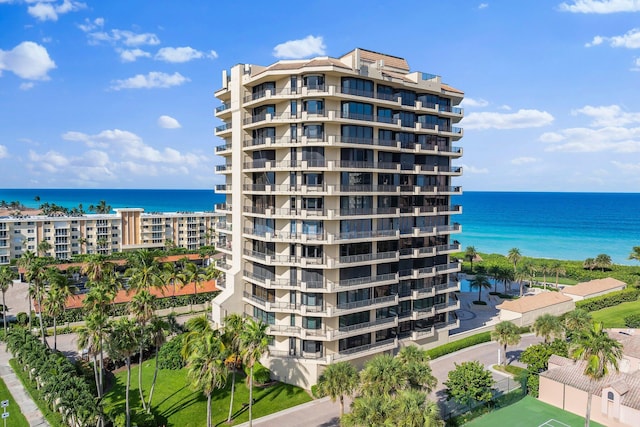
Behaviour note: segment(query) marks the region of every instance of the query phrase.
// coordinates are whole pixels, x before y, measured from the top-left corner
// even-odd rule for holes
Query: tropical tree
[[[392,425],[395,408],[394,400],[387,396],[371,394],[367,394],[359,397],[352,402],[350,413],[345,414],[341,421],[341,425],[345,427],[365,427],[374,426],[379,427]]]
[[[25,276],[29,284],[34,286],[29,287],[28,292],[29,304],[31,309],[31,298],[35,298],[38,308],[38,314],[41,337],[43,344],[48,345],[46,341],[43,319],[42,318],[42,301],[44,297],[44,288],[48,273],[45,264],[41,258],[37,258],[34,262],[30,264],[26,273]],[[31,321],[30,323],[30,329],[31,327]]]
[[[504,356],[503,363],[505,367],[507,364],[507,345],[516,345],[520,342],[521,338],[518,327],[512,322],[508,321],[502,321],[501,323],[497,324],[495,330],[491,334],[492,340],[496,341],[503,346],[503,354]]]
[[[128,278],[129,289],[142,290],[149,290],[152,288],[161,288],[163,284],[162,272],[159,264],[155,259],[152,253],[144,249],[133,253],[129,260],[128,267],[125,271],[124,275]]]
[[[478,294],[478,301],[481,301],[481,293],[482,289],[489,289],[491,288],[491,284],[487,277],[481,274],[477,274],[469,283],[471,289],[477,288],[479,293]]]
[[[592,316],[590,313],[583,309],[576,309],[570,312],[569,312],[564,315],[564,323],[565,335],[568,337],[572,337],[577,334],[586,329],[590,328],[593,321]]]
[[[518,283],[519,287],[519,295],[521,298],[524,294],[524,283],[528,278],[529,276],[527,272],[523,269],[519,269],[515,272],[514,276],[514,280]]]
[[[188,377],[192,382],[194,388],[202,390],[207,398],[207,427],[212,427],[211,406],[211,396],[214,390],[222,388],[226,385],[228,374],[224,361],[224,345],[215,331],[207,330],[200,332],[194,332],[190,341],[187,360],[187,373]],[[251,419],[251,409],[250,411],[250,421]]]
[[[17,277],[16,272],[9,266],[0,266],[0,290],[2,293],[2,312],[4,327],[5,336],[7,332],[7,322],[6,303],[5,296],[10,286],[13,286],[13,282]]]
[[[507,293],[507,285],[509,285],[509,289],[510,289],[512,281],[514,281],[515,277],[515,273],[511,270],[506,268],[500,268],[498,271],[496,276],[494,276],[497,282],[499,282],[503,283],[504,289],[504,293]]]
[[[334,403],[339,398],[340,410],[340,417],[344,416],[344,399],[345,395],[350,396],[354,393],[358,385],[358,374],[353,365],[346,361],[329,364],[318,380],[318,392],[323,396],[329,396]]]
[[[522,258],[521,251],[517,248],[513,248],[511,249],[510,249],[507,256],[508,260],[512,263],[514,268],[514,272],[518,271],[517,270],[517,265]]]
[[[20,268],[24,270],[24,280],[27,284],[30,290],[32,286],[29,279],[31,265],[36,262],[36,254],[28,250],[19,257],[17,264]],[[32,307],[30,295],[29,290],[27,293],[27,297],[29,305],[29,330],[32,326]]]
[[[540,272],[543,276],[543,287],[545,291],[547,287],[547,274],[551,273],[551,269],[549,265],[547,263],[543,263],[538,266],[539,273]]]
[[[268,348],[269,340],[266,332],[268,325],[260,321],[256,321],[248,318],[238,340],[241,344],[241,353],[244,364],[250,368],[249,383],[250,392],[249,395],[249,427],[252,427],[253,381],[253,369],[256,362],[264,355],[268,352]]]
[[[108,352],[112,358],[117,359],[124,360],[127,368],[127,375],[125,391],[125,401],[126,427],[131,427],[130,406],[130,400],[129,396],[130,388],[131,366],[131,358],[135,353],[138,346],[138,338],[137,325],[133,320],[126,318],[122,318],[114,322],[107,340]]]
[[[430,393],[437,386],[437,379],[433,376],[431,368],[429,363],[430,359],[427,351],[411,344],[410,346],[402,347],[396,357],[402,366],[406,375],[409,387],[423,392]]]
[[[166,262],[162,264],[162,278],[165,284],[171,285],[173,290],[171,294],[175,297],[176,285],[179,281],[183,287],[185,284],[183,278],[182,271],[182,267],[178,263],[170,262]],[[180,263],[184,267],[184,261]]]
[[[192,262],[186,264],[183,270],[182,275],[182,279],[184,284],[193,283],[194,287],[194,296],[197,296],[197,291],[200,283],[206,280],[207,276],[205,272],[201,267],[194,263],[190,263]]]
[[[493,278],[494,282],[494,293],[497,293],[498,275],[499,277],[500,273],[501,268],[497,265],[495,264],[491,264],[487,270],[488,275]]]
[[[534,397],[538,397],[539,391],[539,373],[546,371],[548,368],[548,363],[549,359],[553,354],[564,357],[568,357],[568,346],[565,340],[556,339],[552,342],[547,344],[543,343],[528,346],[520,356],[520,362],[527,364],[527,387],[528,393]]]
[[[37,245],[37,251],[38,255],[42,256],[46,256],[47,252],[51,250],[52,246],[48,241],[44,240]]]
[[[558,289],[559,287],[559,278],[560,276],[564,276],[566,273],[566,269],[559,263],[555,263],[551,268],[551,272],[555,275],[556,279],[555,284],[555,288]]]
[[[147,405],[147,412],[151,414],[152,400],[157,379],[159,367],[158,366],[159,350],[166,341],[167,333],[171,325],[166,321],[159,317],[154,315],[149,319],[148,326],[148,331],[151,342],[155,350],[155,367]]]
[[[549,342],[551,337],[562,337],[563,329],[562,325],[559,318],[548,313],[540,315],[534,322],[533,327],[536,336],[543,336],[545,344]]]
[[[139,344],[139,366],[142,366],[144,350],[147,336],[147,324],[152,317],[154,312],[154,304],[156,297],[150,293],[148,289],[140,289],[133,297],[129,304],[130,310],[134,317],[139,327],[138,346]],[[146,406],[142,384],[142,369],[139,369],[138,374],[138,383],[141,403],[144,410],[147,410]]]
[[[593,271],[598,266],[594,258],[587,258],[583,263],[583,268],[588,269],[591,271]]]
[[[447,387],[445,390],[448,400],[453,399],[457,402],[463,405],[470,405],[474,403],[481,403],[490,401],[492,398],[492,389],[495,382],[490,371],[486,370],[480,362],[476,361],[470,361],[459,364],[454,363],[455,368],[448,373],[448,380],[443,383]]]
[[[240,339],[241,333],[244,327],[244,318],[239,314],[234,313],[225,317],[224,322],[224,329],[222,337],[227,349],[228,355],[225,361],[227,368],[231,371],[232,377],[231,393],[229,410],[227,422],[231,423],[232,419],[236,377],[237,369],[241,366],[240,347]]]
[[[89,280],[94,283],[101,282],[107,276],[114,272],[114,264],[108,261],[106,257],[102,254],[91,254],[83,264],[81,270],[81,274],[86,275]]]
[[[593,383],[607,375],[611,366],[618,372],[618,362],[622,357],[622,344],[618,341],[610,337],[603,329],[603,324],[600,322],[596,322],[588,329],[579,334],[577,338],[573,343],[571,350],[571,357],[575,360],[585,360],[585,364],[584,375],[588,376]],[[592,395],[594,391],[593,389],[588,392],[588,396],[585,420],[585,426],[589,427],[590,423]]]
[[[440,417],[440,411],[436,403],[428,400],[426,393],[414,390],[405,390],[398,394],[393,403],[394,408],[392,418],[394,426],[403,427],[442,427],[445,423]]]
[[[389,396],[394,395],[401,390],[407,388],[408,384],[408,379],[403,366],[399,359],[386,354],[382,354],[376,356],[369,360],[360,374],[361,389],[363,395],[372,395]]]
[[[465,251],[464,258],[470,262],[470,269],[472,274],[473,272],[473,263],[474,259],[478,256],[478,252],[477,252],[475,247],[473,246],[468,246]]]
[[[57,271],[54,274],[50,275],[49,288],[43,301],[43,306],[45,313],[53,319],[54,339],[54,343],[53,350],[57,351],[57,319],[65,312],[67,300],[72,294],[67,278],[62,274]]]
[[[635,260],[640,262],[640,246],[634,246],[628,258],[630,260]]]
[[[605,269],[609,269],[612,265],[612,260],[610,256],[606,254],[600,254],[596,256],[595,261],[596,267],[601,269],[603,273]]]
[[[94,212],[97,214],[109,214],[112,209],[111,205],[107,205],[107,204],[105,200],[100,200],[97,206],[92,204],[88,207],[89,212]]]
[[[97,392],[100,399],[103,395],[104,391],[104,349],[105,339],[108,339],[111,326],[107,314],[96,310],[88,313],[85,317],[84,325],[79,328],[77,332],[78,336],[77,341],[78,349],[82,351],[87,350],[88,354],[93,360],[93,366]]]

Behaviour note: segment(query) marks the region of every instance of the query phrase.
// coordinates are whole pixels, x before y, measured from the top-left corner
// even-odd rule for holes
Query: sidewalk
[[[49,425],[44,418],[36,405],[27,392],[9,364],[11,354],[6,351],[6,343],[0,343],[0,375],[14,399],[20,408],[20,410],[27,420],[31,427],[48,427]]]

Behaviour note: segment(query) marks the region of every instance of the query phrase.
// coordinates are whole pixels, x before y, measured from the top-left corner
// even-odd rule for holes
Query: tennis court
[[[521,400],[514,404],[492,412],[465,424],[465,427],[491,427],[498,426],[521,427],[580,427],[584,426],[584,417],[578,416],[542,402],[530,396],[526,396]],[[605,427],[600,424],[592,421],[591,425],[595,427]]]

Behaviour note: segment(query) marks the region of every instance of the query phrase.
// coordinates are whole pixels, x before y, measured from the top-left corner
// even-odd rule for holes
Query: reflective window
[[[343,77],[342,80],[342,93],[360,96],[373,97],[373,82],[371,81],[357,78]]]

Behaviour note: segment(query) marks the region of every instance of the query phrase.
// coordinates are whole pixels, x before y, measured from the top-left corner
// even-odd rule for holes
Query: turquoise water
[[[526,256],[578,260],[582,260],[603,253],[608,254],[617,264],[633,264],[627,258],[633,246],[640,246],[640,193],[538,193],[516,192],[466,192],[452,199],[454,204],[463,204],[463,214],[453,216],[453,221],[462,223],[462,233],[454,237],[461,242],[463,248],[473,245],[479,252],[507,254],[510,248],[517,247]],[[37,207],[34,197],[39,196],[42,202],[54,203],[70,208],[82,203],[85,208],[104,200],[114,208],[125,207],[140,207],[148,211],[195,211],[212,210],[215,204],[224,202],[224,195],[218,195],[210,190],[141,190],[57,189],[1,189],[0,200],[10,201],[17,200],[28,206]]]

